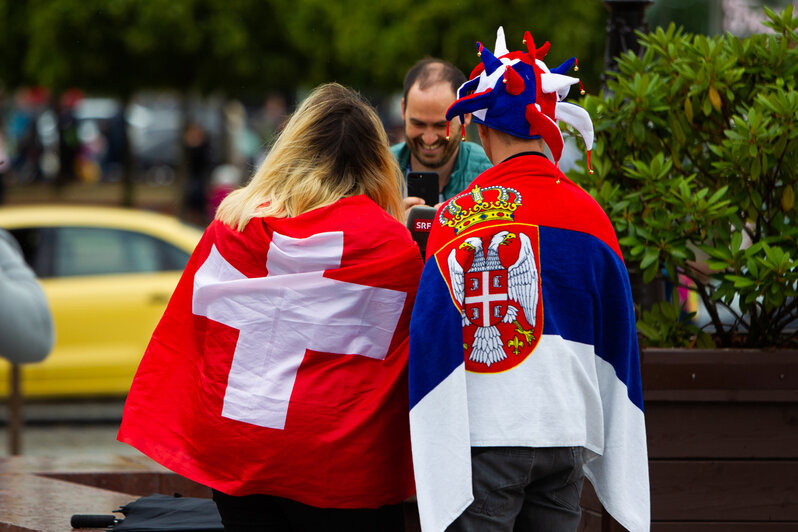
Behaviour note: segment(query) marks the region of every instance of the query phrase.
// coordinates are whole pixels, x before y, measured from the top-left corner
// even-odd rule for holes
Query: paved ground
[[[116,441],[116,433],[121,419],[123,403],[117,399],[97,402],[79,401],[56,403],[28,403],[23,406],[23,417],[25,421],[21,438],[22,455],[53,456],[104,453],[132,456],[139,455],[138,451],[128,445]],[[9,455],[9,440],[7,404],[0,404],[0,457]]]
[[[119,425],[54,425],[52,426],[30,426],[24,428],[21,441],[21,454],[33,456],[47,456],[82,455],[100,453],[108,453],[118,455],[141,455],[138,451],[130,446],[116,441],[116,433]],[[0,457],[9,456],[8,432],[6,427],[1,427],[0,432]]]

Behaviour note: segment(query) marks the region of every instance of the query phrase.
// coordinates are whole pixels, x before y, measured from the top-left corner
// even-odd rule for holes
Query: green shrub
[[[641,36],[642,54],[627,53],[618,59],[618,73],[609,75],[607,90],[599,96],[587,96],[582,103],[593,118],[596,134],[593,157],[595,173],[573,172],[571,176],[599,200],[613,222],[630,270],[641,272],[644,282],[662,280],[675,291],[680,287],[698,294],[712,322],[702,330],[692,325],[676,297],[648,309],[640,309],[638,329],[647,345],[785,346],[798,344],[795,327],[798,322],[798,226],[795,197],[798,180],[798,95],[795,82],[798,75],[798,20],[789,6],[779,14],[765,8],[773,34],[757,34],[742,40],[729,34],[712,38],[688,34],[672,26]]]

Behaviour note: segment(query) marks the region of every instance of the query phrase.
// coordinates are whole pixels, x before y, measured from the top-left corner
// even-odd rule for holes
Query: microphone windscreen
[[[436,211],[434,207],[423,205],[412,207],[408,213],[407,222],[407,226],[413,239],[419,247],[422,258],[426,260],[426,247],[430,231],[432,226]]]

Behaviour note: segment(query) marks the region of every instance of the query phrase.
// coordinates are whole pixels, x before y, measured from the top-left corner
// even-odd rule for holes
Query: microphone
[[[429,235],[436,212],[436,208],[426,205],[419,205],[411,208],[408,214],[406,225],[410,232],[413,239],[417,244],[421,253],[422,259],[426,260],[426,247]]]

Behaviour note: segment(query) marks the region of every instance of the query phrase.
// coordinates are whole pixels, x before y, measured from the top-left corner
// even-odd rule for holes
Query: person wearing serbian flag
[[[193,254],[144,355],[128,396],[118,437],[176,473],[211,487],[226,531],[261,530],[300,530],[403,531],[403,501],[414,493],[407,412],[407,350],[409,319],[423,262],[417,247],[402,223],[401,175],[378,115],[358,94],[335,83],[314,90],[294,113],[250,183],[226,197]]]
[[[593,135],[591,119],[584,110],[563,100],[577,79],[564,74],[575,64],[574,58],[551,71],[543,61],[550,43],[537,48],[529,31],[524,35],[525,51],[508,52],[501,27],[493,54],[478,42],[481,62],[458,91],[458,98],[446,114],[447,119],[471,113],[486,153],[494,165],[438,209],[427,246],[427,257],[411,321],[409,370],[411,442],[422,531],[575,531],[581,520],[580,497],[584,477],[588,478],[605,508],[621,525],[634,532],[650,529],[647,450],[634,312],[628,276],[612,225],[596,201],[561,173],[544,152],[547,145],[555,162],[560,158],[564,142],[557,121],[569,122],[582,134],[589,154]]]

